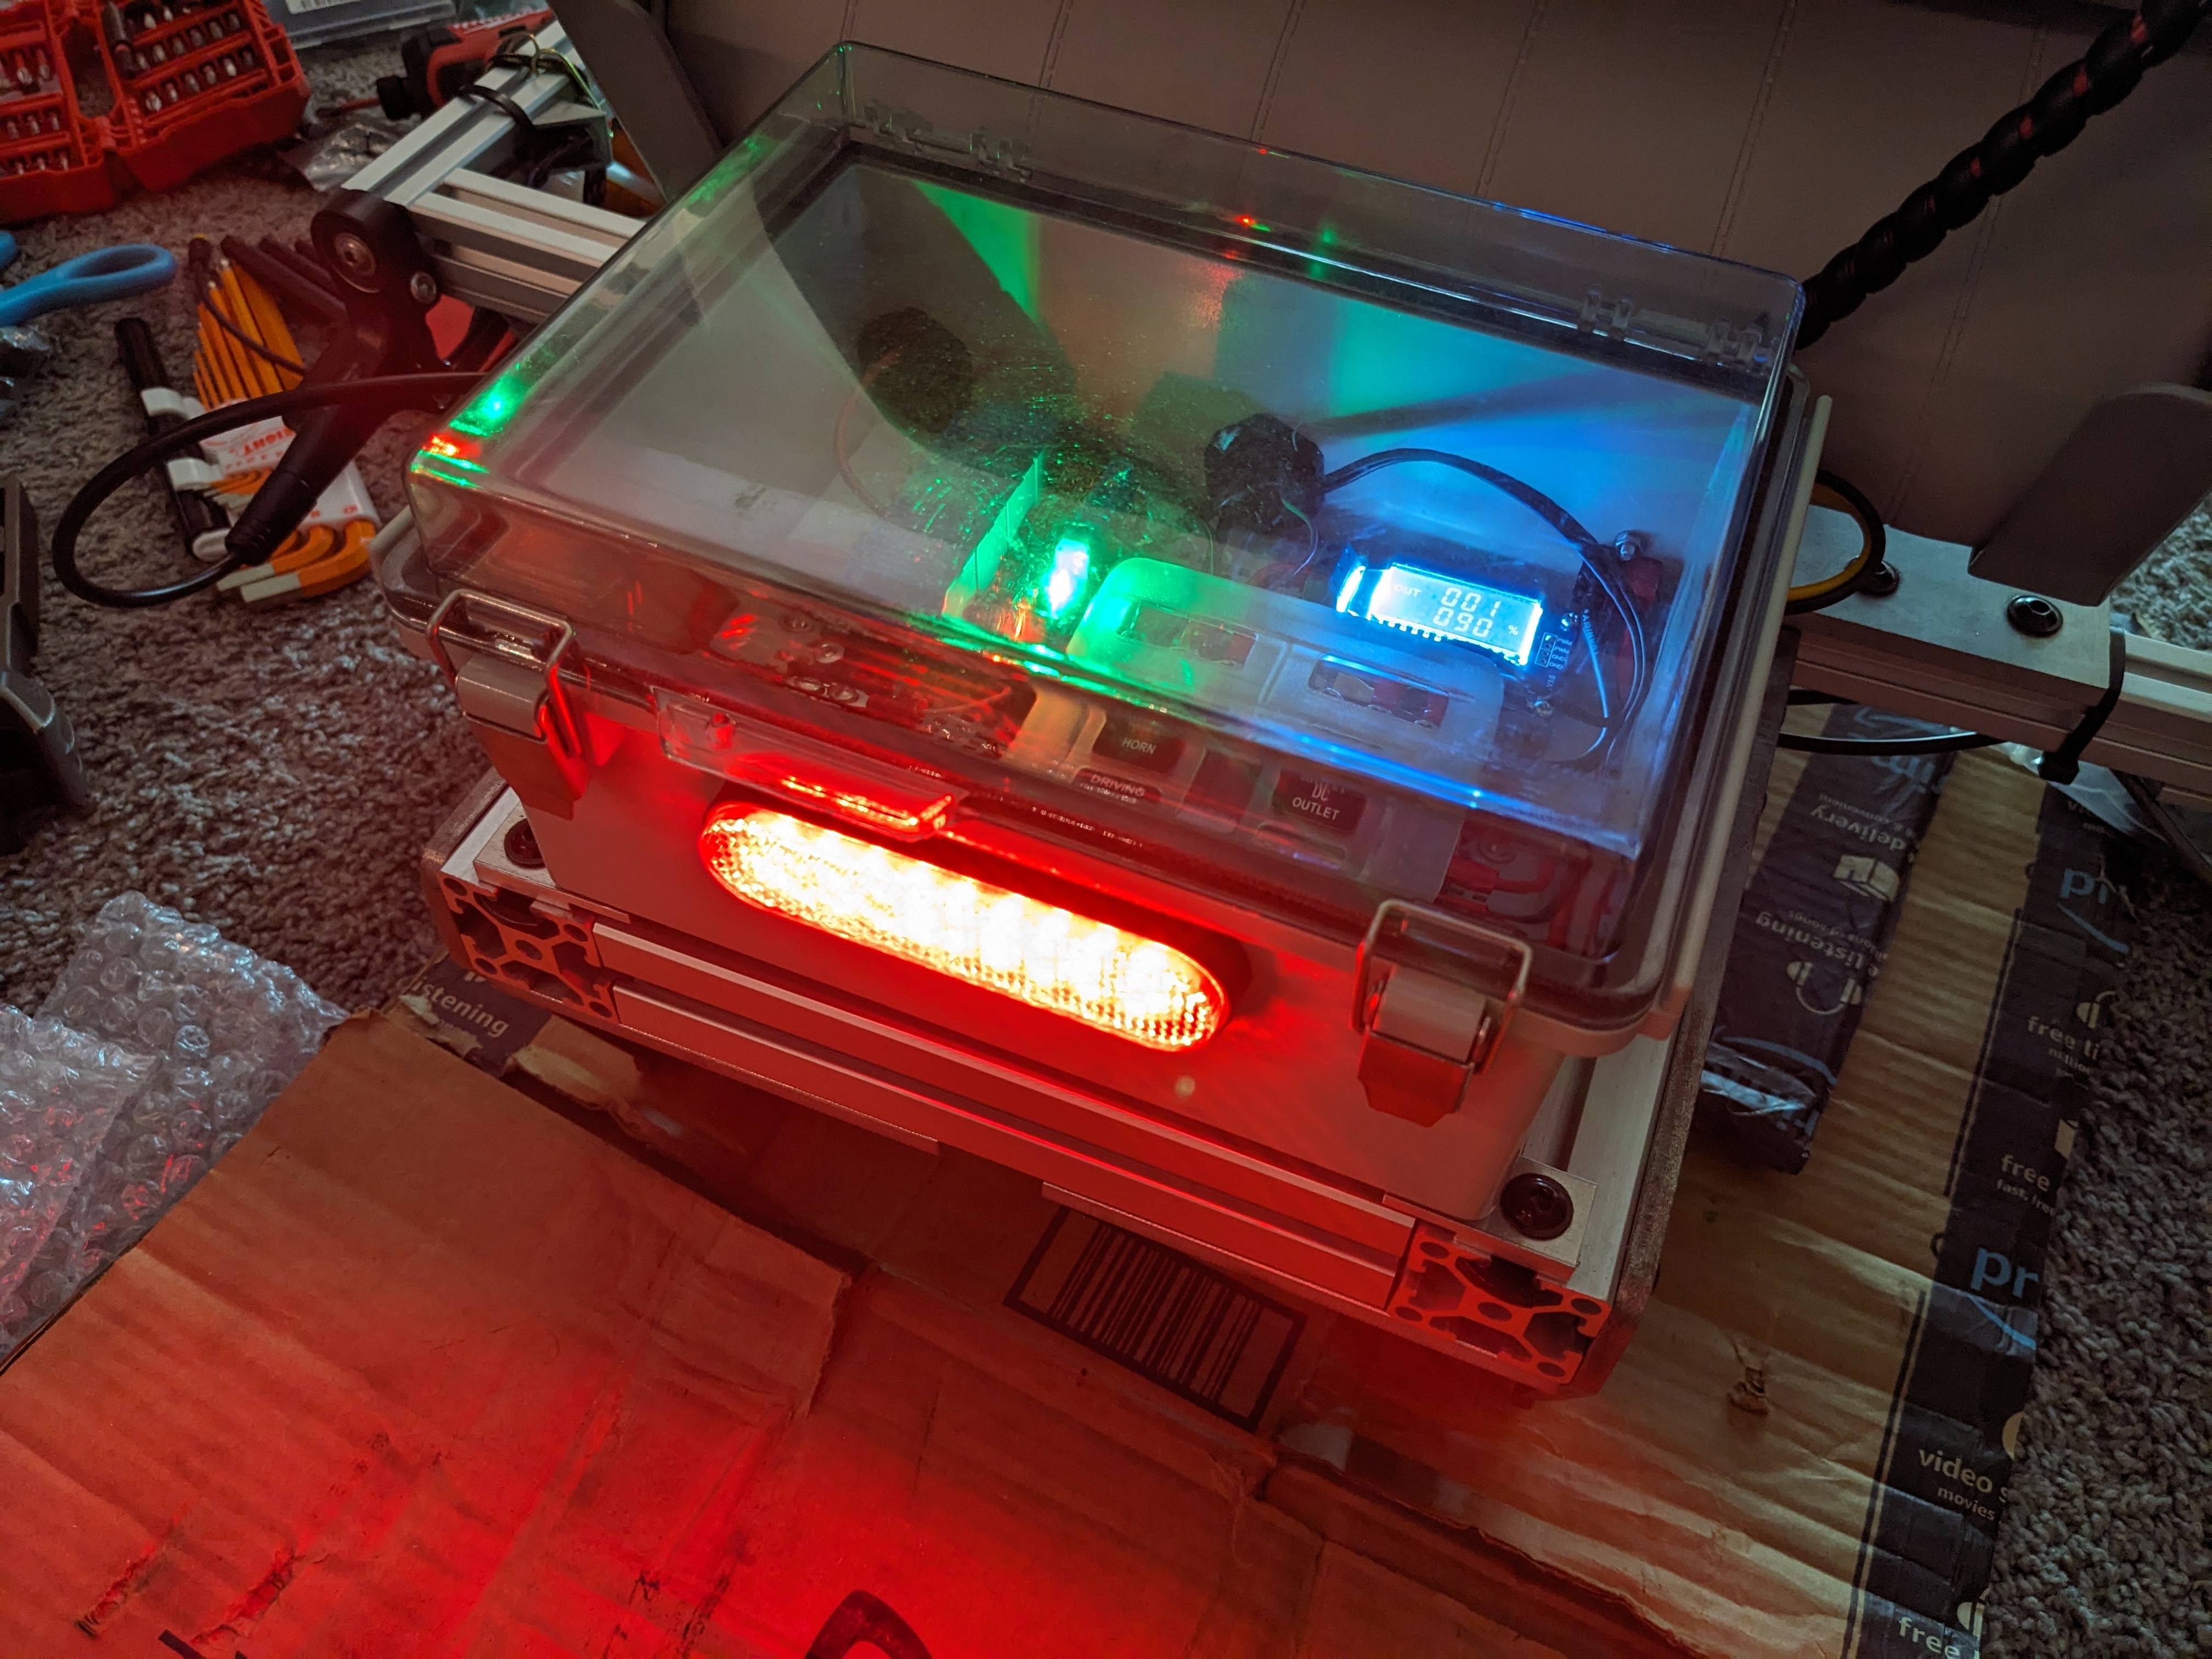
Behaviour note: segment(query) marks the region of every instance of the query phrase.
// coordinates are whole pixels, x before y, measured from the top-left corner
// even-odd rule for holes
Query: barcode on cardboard
[[[1296,1346],[1304,1315],[1249,1290],[1227,1275],[1159,1243],[1064,1207],[1056,1213],[1006,1298],[1007,1305],[1206,1409],[1249,1430],[1255,1429]]]

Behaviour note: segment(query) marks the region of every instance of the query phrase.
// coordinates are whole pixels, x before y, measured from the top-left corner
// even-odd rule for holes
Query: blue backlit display
[[[1390,565],[1376,577],[1363,614],[1367,619],[1429,636],[1460,641],[1494,652],[1519,665],[1526,665],[1540,624],[1544,608],[1537,599],[1406,565]]]

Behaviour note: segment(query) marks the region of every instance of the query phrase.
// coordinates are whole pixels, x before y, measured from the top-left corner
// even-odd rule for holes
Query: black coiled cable
[[[1854,312],[1868,296],[1893,283],[1908,266],[1933,252],[1948,234],[1975,219],[1992,198],[2019,185],[2040,159],[2061,149],[2080,134],[2089,118],[2113,107],[2134,89],[2144,71],[2178,52],[2212,7],[2212,0],[2145,0],[2138,12],[2104,30],[2082,58],[2055,73],[2027,103],[2003,115],[1978,143],[1954,158],[1939,174],[1836,256],[1805,285],[1806,308],[1796,341],[1800,349],[1818,341],[1832,324]]]
[[[474,387],[483,378],[480,370],[430,372],[295,386],[282,392],[219,407],[155,435],[104,466],[67,504],[54,530],[48,554],[56,576],[64,588],[86,602],[121,610],[168,604],[214,585],[247,561],[235,551],[178,581],[143,589],[112,588],[83,574],[76,558],[78,538],[95,510],[124,483],[200,441],[264,419],[356,400],[382,401],[387,416],[404,409],[439,409]]]

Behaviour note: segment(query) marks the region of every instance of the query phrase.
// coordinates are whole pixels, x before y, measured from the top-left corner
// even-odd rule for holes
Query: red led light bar
[[[924,838],[943,829],[956,804],[956,797],[948,791],[923,789],[897,792],[882,787],[860,788],[832,776],[811,775],[794,764],[762,779],[768,787],[842,817],[901,839]]]
[[[1215,976],[1183,951],[1161,942],[779,811],[733,805],[716,809],[701,834],[701,854],[710,872],[730,893],[754,905],[1158,1051],[1190,1049],[1213,1035],[1227,1015],[1227,997]]]

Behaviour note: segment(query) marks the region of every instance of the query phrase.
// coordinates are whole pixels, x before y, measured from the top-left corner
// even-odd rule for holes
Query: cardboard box
[[[0,1378],[0,1654],[100,1650],[150,1655],[642,1654],[835,1658],[836,1640],[874,1629],[887,1655],[1508,1656],[1539,1659],[1559,1651],[1502,1621],[1536,1577],[1461,1544],[1458,1583],[1435,1589],[1269,1498],[1280,1460],[1266,1441],[1130,1376],[997,1304],[1052,1207],[990,1165],[881,1144],[874,1206],[840,1180],[819,1185],[816,1221],[866,1231],[871,1213],[896,1217],[884,1265],[848,1271],[722,1210],[383,1017],[351,1022],[239,1150]],[[1618,1612],[1538,1586],[1558,1604],[1537,1620],[1578,1643],[1643,1640]],[[789,1140],[756,1143],[789,1172],[863,1134],[800,1112]],[[926,1644],[902,1650],[886,1616]]]

